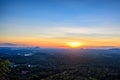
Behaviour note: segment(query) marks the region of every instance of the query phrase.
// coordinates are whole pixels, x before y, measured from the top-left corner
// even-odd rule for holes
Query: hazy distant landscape
[[[11,61],[10,62],[9,68],[11,70],[8,76],[9,79],[12,80],[119,80],[120,78],[120,50],[119,48],[109,49],[53,49],[34,47],[26,47],[21,48],[9,47],[0,47],[0,59],[7,60]]]

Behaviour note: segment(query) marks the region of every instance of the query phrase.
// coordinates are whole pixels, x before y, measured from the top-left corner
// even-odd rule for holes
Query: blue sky
[[[23,37],[42,38],[46,38],[44,39],[51,38],[75,38],[80,36],[81,37],[90,38],[104,38],[111,39],[115,38],[116,41],[120,40],[120,0],[0,0],[0,9],[1,7],[0,15],[1,13],[0,18],[1,16],[0,23],[1,27],[0,28],[0,34],[2,37],[4,41],[5,38],[3,37],[13,37],[15,38],[17,36]]]
[[[42,24],[46,24],[46,23],[50,24],[51,22],[54,23],[75,25],[82,26],[91,26],[99,24],[101,25],[108,24],[108,22],[110,22],[112,26],[113,25],[119,24],[120,12],[120,1],[118,0],[1,0],[1,17],[4,17],[1,19],[8,19],[11,21],[10,19],[17,20],[22,19],[26,21],[31,22],[34,24],[35,22],[37,23],[41,22]]]

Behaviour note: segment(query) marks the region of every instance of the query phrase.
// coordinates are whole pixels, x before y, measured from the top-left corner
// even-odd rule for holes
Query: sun
[[[83,45],[83,43],[81,42],[68,42],[66,43],[69,47],[73,48],[77,48]]]

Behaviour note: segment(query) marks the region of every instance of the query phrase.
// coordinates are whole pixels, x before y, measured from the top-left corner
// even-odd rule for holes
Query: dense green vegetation
[[[7,75],[10,71],[8,67],[8,65],[11,63],[7,60],[4,60],[0,59],[0,80],[7,80],[8,79],[8,75]]]
[[[12,55],[5,54],[1,54],[4,52],[1,52],[0,58],[4,60],[0,60],[0,69],[2,69],[5,71],[1,72],[0,71],[2,77],[0,78],[5,78],[1,80],[7,79],[12,80],[120,80],[120,50],[79,50],[81,51],[77,53],[71,52],[67,52],[63,51],[66,53],[60,52],[62,53],[48,53],[49,51],[45,53],[38,51],[32,55],[28,56],[26,56],[22,53],[18,55],[16,52],[22,52],[20,51],[6,51],[10,53],[11,52],[15,53]],[[9,61],[6,61],[6,59],[10,60],[11,64],[9,66],[9,70],[8,67]],[[27,53],[32,52],[28,50]],[[24,51],[21,51],[26,53],[25,49]],[[8,73],[9,71],[10,68],[10,73]]]
[[[85,66],[81,65],[77,66],[79,65],[71,67],[69,67],[65,66],[57,69],[46,68],[42,68],[44,69],[38,67],[30,68],[24,66],[20,66],[15,68],[12,68],[12,73],[9,75],[10,79],[11,80],[27,80],[25,79],[30,80],[119,80],[120,78],[120,68],[115,66],[103,66],[105,65],[101,66],[103,65],[100,66],[84,65]],[[25,71],[29,71],[26,73],[22,73],[23,69]]]

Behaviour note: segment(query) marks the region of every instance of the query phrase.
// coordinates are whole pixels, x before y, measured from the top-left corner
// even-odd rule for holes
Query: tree
[[[0,59],[0,80],[7,80],[7,73],[11,71],[9,69],[8,66],[10,64],[9,60],[4,60]]]

